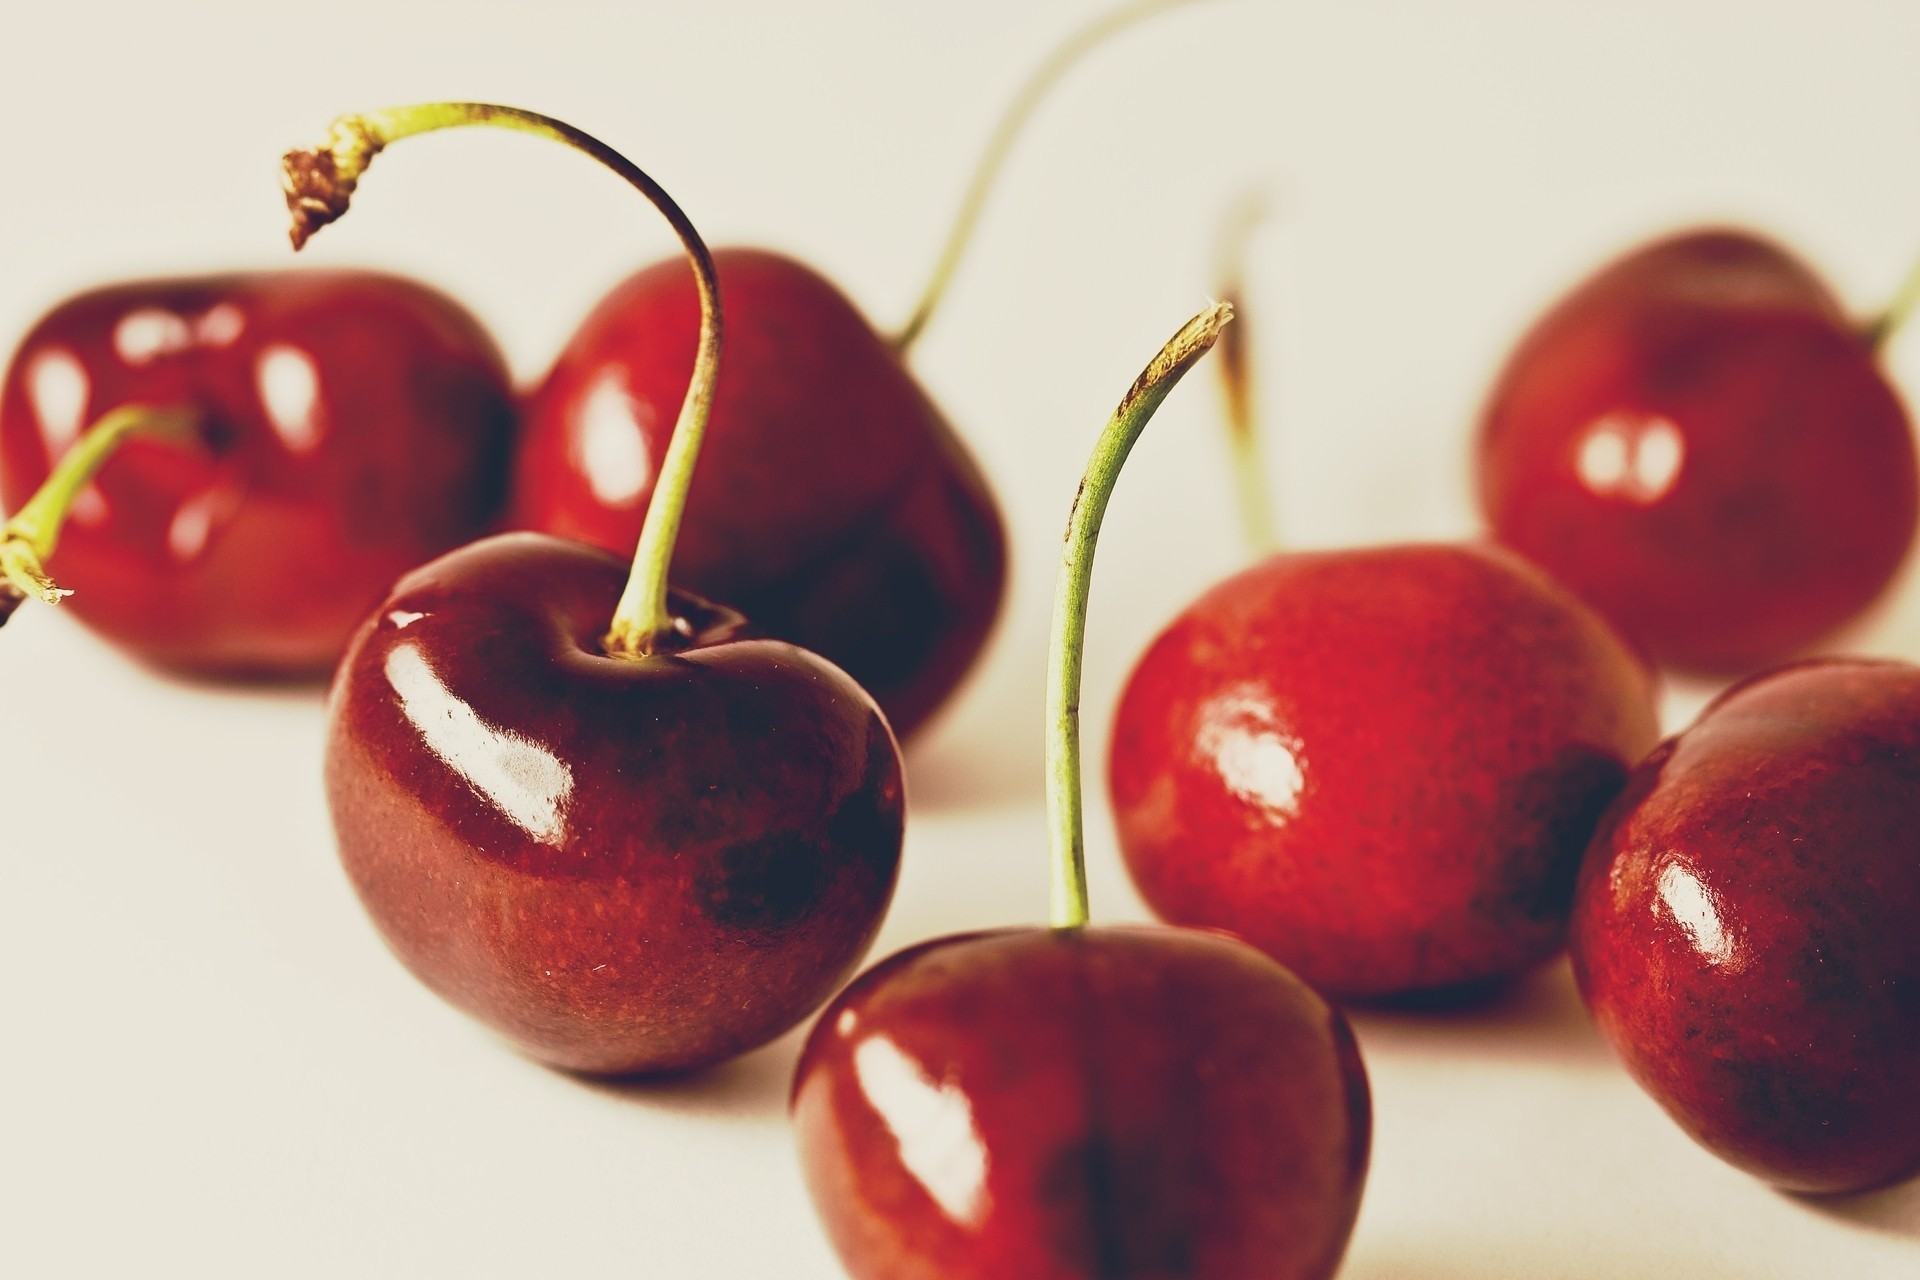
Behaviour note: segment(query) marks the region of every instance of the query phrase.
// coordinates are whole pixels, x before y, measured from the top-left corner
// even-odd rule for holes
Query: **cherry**
[[[674,581],[744,609],[762,628],[836,661],[873,693],[904,736],[954,689],[983,646],[997,613],[1005,582],[1005,534],[991,492],[964,448],[892,348],[827,280],[791,258],[739,248],[715,255],[730,332],[728,369],[716,390],[710,451],[689,501],[689,518],[675,551]],[[516,456],[510,523],[613,548],[632,546],[687,378],[698,321],[698,299],[679,262],[644,269],[610,294],[585,321],[526,404],[526,425]]]
[[[1121,852],[1146,902],[1175,923],[1230,928],[1330,994],[1372,999],[1460,987],[1512,977],[1561,948],[1579,859],[1599,814],[1658,735],[1653,683],[1645,667],[1593,611],[1521,558],[1493,546],[1433,544],[1270,555],[1207,591],[1157,636],[1128,679],[1115,715],[1108,778]],[[1250,369],[1244,358],[1221,363],[1249,542],[1263,552],[1273,540],[1259,481]],[[1231,226],[1221,292],[1239,297],[1241,248],[1251,222],[1242,217]]]
[[[1433,544],[1275,555],[1210,588],[1158,636],[1129,677],[1116,714],[1108,775],[1121,849],[1144,899],[1167,920],[1234,930],[1328,993],[1369,999],[1514,976],[1561,948],[1578,860],[1602,810],[1658,735],[1652,681],[1641,663],[1589,608],[1519,557],[1490,546]]]
[[[194,415],[199,445],[132,439],[88,488],[70,496],[71,516],[51,570],[74,594],[70,607],[91,627],[141,659],[178,672],[207,676],[312,677],[329,671],[353,627],[399,574],[484,532],[499,513],[513,417],[507,374],[498,351],[476,320],[448,297],[413,281],[363,271],[265,273],[120,284],[80,295],[56,306],[23,339],[0,390],[0,499],[18,511],[90,423],[134,403]]]
[[[793,258],[756,249],[722,249],[715,255],[730,326],[729,362],[714,399],[712,440],[676,551],[674,581],[741,608],[767,631],[833,659],[874,695],[904,739],[947,699],[979,656],[999,611],[1006,580],[1005,530],[991,491],[970,455],[904,363],[955,270],[995,175],[1026,119],[1068,68],[1112,35],[1183,0],[1146,0],[1101,16],[1065,42],[1018,94],[986,150],[932,278],[902,332],[883,337],[827,279]],[[672,407],[684,392],[698,315],[694,292],[676,263],[646,267],[616,287],[587,317],[529,400],[514,471],[511,522],[621,551],[633,544],[666,441]]]
[[[1580,875],[1570,947],[1581,995],[1635,1077],[1690,1135],[1720,1157],[1786,1189],[1831,1193],[1874,1186],[1920,1172],[1920,1111],[1912,1096],[1920,1075],[1920,970],[1920,845],[1911,820],[1920,803],[1920,669],[1902,663],[1838,660],[1798,664],[1758,676],[1730,690],[1640,765],[1595,838]]]
[[[797,1067],[791,1111],[809,1191],[845,1266],[858,1280],[911,1275],[951,1280],[1180,1275],[1278,1280],[1332,1275],[1354,1224],[1368,1161],[1371,1113],[1365,1073],[1346,1021],[1300,981],[1249,946],[1222,934],[1160,928],[1088,929],[1076,715],[1093,544],[1119,467],[1160,401],[1212,344],[1231,309],[1219,306],[1182,328],[1129,393],[1099,442],[1074,506],[1055,609],[1049,704],[1049,800],[1054,868],[1053,927],[945,937],[900,952],[862,975],[821,1014]]]
[[[624,591],[619,562],[603,552],[541,534],[506,535],[460,550],[407,575],[354,636],[337,674],[327,712],[326,785],[344,869],[390,948],[426,985],[548,1064],[594,1074],[625,1075],[699,1068],[768,1041],[799,1021],[846,979],[872,940],[894,888],[903,824],[901,765],[892,736],[873,701],[830,662],[781,641],[747,639],[738,614],[666,590],[666,569],[713,392],[722,321],[713,264],[697,233],[665,192],[621,156],[566,124],[506,107],[437,103],[340,119],[325,149],[287,157],[297,240],[340,215],[370,158],[393,140],[436,129],[488,123],[557,139],[598,159],[644,193],[672,223],[693,265],[703,312],[693,373]]]
[[[1855,327],[1813,270],[1779,246],[1742,231],[1701,229],[1638,248],[1580,285],[1535,325],[1512,354],[1485,407],[1476,450],[1481,503],[1496,536],[1561,577],[1664,665],[1707,674],[1741,674],[1798,654],[1859,614],[1884,590],[1909,552],[1919,510],[1914,442],[1907,414],[1876,363],[1878,343],[1905,312],[1904,302],[1866,334]]]

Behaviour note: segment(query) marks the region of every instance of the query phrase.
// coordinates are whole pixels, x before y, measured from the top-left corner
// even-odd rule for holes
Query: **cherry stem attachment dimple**
[[[722,339],[722,318],[717,276],[712,257],[692,223],[665,190],[645,172],[603,142],[559,120],[512,107],[458,102],[421,104],[340,117],[333,122],[326,143],[314,150],[289,152],[283,162],[283,178],[296,250],[321,227],[344,215],[358,181],[376,154],[394,141],[417,134],[458,127],[484,125],[523,132],[557,141],[595,159],[638,190],[664,217],[678,237],[694,273],[701,311],[698,343],[690,383],[656,479],[628,580],[602,644],[609,656],[638,659],[665,647],[678,626],[668,604],[668,572],[698,454],[711,409]]]
[[[1262,194],[1248,193],[1235,203],[1221,228],[1216,269],[1216,296],[1234,307],[1239,320],[1222,335],[1217,364],[1244,541],[1255,556],[1265,556],[1278,546],[1265,477],[1256,384],[1251,361],[1251,328],[1245,320],[1244,307],[1247,250],[1254,231],[1270,214],[1270,203]]]
[[[1023,84],[996,125],[974,169],[947,238],[918,302],[893,340],[895,352],[904,356],[920,337],[947,290],[976,229],[991,190],[1026,124],[1059,80],[1088,53],[1136,23],[1196,0],[1136,0],[1095,18],[1063,41]]]
[[[1114,413],[1096,443],[1070,511],[1055,596],[1049,654],[1046,752],[1048,812],[1052,869],[1050,924],[1059,931],[1083,928],[1089,915],[1085,861],[1079,715],[1086,619],[1095,547],[1105,511],[1126,458],[1160,404],[1189,369],[1213,346],[1233,314],[1230,304],[1215,303],[1180,329],[1139,376]]]
[[[1892,300],[1878,318],[1868,325],[1865,336],[1870,347],[1882,348],[1904,324],[1920,304],[1920,260],[1916,260]]]
[[[55,550],[62,530],[76,498],[128,438],[137,435],[177,440],[190,439],[199,419],[187,408],[130,404],[109,411],[73,443],[30,499],[0,529],[0,610],[0,622],[28,596],[53,605],[72,592],[57,585],[43,567]]]

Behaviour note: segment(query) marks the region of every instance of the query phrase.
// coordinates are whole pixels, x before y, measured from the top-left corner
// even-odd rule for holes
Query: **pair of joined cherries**
[[[477,321],[449,297],[408,280],[361,271],[289,272],[117,285],[60,304],[23,339],[0,392],[0,498],[18,511],[88,425],[129,407],[192,415],[199,447],[136,436],[73,502],[54,568],[86,623],[156,666],[198,675],[305,679],[330,672],[354,626],[401,574],[501,526],[554,533],[625,554],[631,550],[658,476],[696,343],[700,309],[683,267],[667,262],[628,279],[585,320],[542,383],[517,405],[500,354]],[[826,279],[791,258],[744,248],[716,254],[717,276],[733,321],[728,375],[714,392],[712,447],[676,549],[675,583],[746,610],[761,629],[828,656],[874,694],[904,736],[950,695],[986,643],[1005,588],[1003,520],[979,469],[890,343]]]

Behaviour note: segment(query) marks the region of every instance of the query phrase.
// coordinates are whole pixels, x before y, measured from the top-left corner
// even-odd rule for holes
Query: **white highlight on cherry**
[[[1743,960],[1738,938],[1723,919],[1714,896],[1689,868],[1678,862],[1672,862],[1661,870],[1657,883],[1657,891],[1661,901],[1677,925],[1685,932],[1697,953],[1711,965],[1728,966]]]
[[[895,1139],[901,1163],[953,1223],[976,1227],[985,1215],[987,1155],[967,1097],[960,1088],[930,1079],[916,1062],[885,1037],[876,1035],[861,1042],[853,1052],[853,1066],[862,1093]]]
[[[1621,498],[1640,505],[1650,505],[1666,495],[1677,480],[1686,457],[1684,436],[1672,421],[1662,416],[1615,413],[1602,417],[1590,425],[1581,440],[1576,457],[1576,472],[1584,485],[1598,495]]]
[[[256,387],[270,425],[289,450],[300,455],[311,453],[319,444],[323,433],[318,369],[311,356],[299,348],[285,344],[273,344],[262,351],[256,364]]]
[[[646,444],[641,416],[644,411],[628,394],[622,375],[614,369],[602,372],[584,395],[574,426],[576,461],[596,499],[610,506],[634,506],[654,478]]]
[[[230,346],[240,338],[246,328],[246,319],[243,311],[233,303],[221,302],[201,315],[194,324],[194,335],[199,344],[218,348]]]
[[[390,651],[384,665],[385,676],[398,697],[403,713],[437,757],[475,789],[476,793],[537,841],[558,847],[566,836],[564,811],[572,796],[575,781],[569,766],[545,747],[510,731],[489,725],[464,700],[447,688],[416,644],[408,642]]]
[[[196,494],[178,507],[168,527],[167,539],[169,549],[175,559],[183,563],[194,559],[204,551],[209,541],[221,499],[217,491],[209,489]]]
[[[96,527],[104,523],[109,515],[109,504],[95,483],[89,483],[75,497],[69,509],[69,518],[74,522],[83,526]]]
[[[83,427],[91,388],[85,367],[73,353],[63,348],[53,348],[35,355],[26,373],[27,389],[49,460],[54,461],[65,452],[79,436]]]
[[[1307,783],[1300,739],[1287,732],[1278,713],[1260,686],[1244,683],[1231,685],[1214,696],[1201,710],[1196,745],[1211,762],[1232,794],[1263,811],[1270,820],[1284,821],[1298,816],[1300,797]]]
[[[156,306],[132,310],[121,317],[114,329],[113,340],[114,349],[124,363],[137,366],[144,365],[161,356],[185,350],[194,344],[193,330],[185,316]]]

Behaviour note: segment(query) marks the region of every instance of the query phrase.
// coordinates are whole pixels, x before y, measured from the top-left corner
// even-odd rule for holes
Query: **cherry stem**
[[[1233,307],[1239,319],[1220,339],[1218,367],[1244,541],[1255,556],[1264,556],[1277,548],[1278,542],[1264,476],[1257,390],[1251,362],[1251,333],[1244,314],[1247,249],[1253,233],[1271,212],[1267,199],[1253,192],[1236,201],[1221,229],[1216,271],[1218,296]]]
[[[1920,260],[1916,260],[1893,299],[1879,317],[1869,325],[1865,335],[1870,347],[1882,348],[1902,326],[1920,304]]]
[[[1231,305],[1217,302],[1180,329],[1134,382],[1098,439],[1070,511],[1054,604],[1049,655],[1047,723],[1047,802],[1052,860],[1051,926],[1061,931],[1085,926],[1089,915],[1085,862],[1079,714],[1086,619],[1095,547],[1105,511],[1126,458],[1158,407],[1189,369],[1213,346],[1233,314]]]
[[[140,435],[179,440],[191,439],[199,418],[187,408],[129,404],[106,413],[74,442],[38,489],[0,531],[0,592],[6,612],[29,596],[53,605],[72,592],[56,585],[43,566],[52,556],[74,501],[129,436]]]
[[[283,162],[283,176],[296,250],[321,227],[344,214],[359,179],[378,152],[401,138],[448,128],[483,125],[515,130],[557,141],[593,158],[637,189],[665,218],[680,240],[695,276],[701,312],[698,342],[690,383],[658,474],[626,585],[602,645],[613,658],[640,658],[660,650],[681,626],[668,608],[668,571],[690,484],[711,409],[722,338],[722,318],[717,277],[711,255],[690,220],[662,187],[643,171],[605,143],[561,121],[517,108],[478,103],[431,103],[343,116],[333,121],[326,143],[314,150],[289,152]]]
[[[1030,119],[1057,82],[1086,54],[1127,28],[1146,19],[1195,0],[1137,0],[1092,20],[1061,43],[1018,91],[992,133],[975,168],[939,258],[910,317],[893,339],[894,350],[903,357],[916,343],[945,294],[979,222],[985,203],[1012,149]]]

